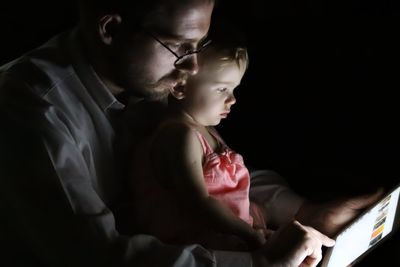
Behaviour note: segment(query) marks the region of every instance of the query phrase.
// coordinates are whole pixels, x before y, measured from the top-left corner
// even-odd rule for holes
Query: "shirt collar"
[[[71,34],[69,41],[69,45],[71,52],[72,60],[74,69],[84,86],[88,91],[89,93],[104,112],[108,112],[111,110],[120,110],[124,109],[125,105],[118,101],[108,88],[102,81],[94,70],[92,66],[87,60],[83,52],[82,45],[81,41],[79,37],[78,29],[74,29]]]

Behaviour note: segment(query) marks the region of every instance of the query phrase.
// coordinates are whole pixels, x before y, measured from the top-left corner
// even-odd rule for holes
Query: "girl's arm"
[[[222,232],[239,236],[246,241],[252,246],[261,245],[264,241],[263,237],[253,230],[252,227],[232,213],[230,209],[209,195],[204,182],[202,163],[203,153],[201,144],[193,129],[182,123],[170,123],[160,129],[155,137],[151,151],[153,168],[161,182],[175,192],[185,203],[189,203],[193,206],[193,210],[199,210],[202,216],[217,229]]]

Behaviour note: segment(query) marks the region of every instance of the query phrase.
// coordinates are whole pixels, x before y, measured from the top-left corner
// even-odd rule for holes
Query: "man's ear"
[[[173,97],[179,100],[183,99],[186,95],[186,87],[183,85],[180,85],[176,86],[170,89],[170,92]]]
[[[99,20],[98,29],[101,40],[104,44],[108,45],[112,44],[113,39],[117,33],[121,24],[121,20],[122,22],[121,16],[118,14],[108,14],[106,15],[105,15]]]

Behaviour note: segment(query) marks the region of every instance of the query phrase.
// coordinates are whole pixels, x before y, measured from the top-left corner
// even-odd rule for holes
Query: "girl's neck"
[[[197,121],[178,103],[177,103],[173,101],[169,101],[168,106],[169,111],[172,118],[177,119],[194,127],[199,128],[208,128],[204,125],[203,125]]]
[[[181,115],[183,120],[188,123],[194,125],[198,127],[204,127],[206,126],[202,125],[195,120],[189,113],[182,109],[181,111],[180,109],[180,113]]]
[[[206,139],[208,143],[214,151],[218,151],[223,149],[223,144],[219,142],[219,140],[209,131],[214,131],[209,127],[211,126],[206,126],[198,122],[187,112],[186,112],[184,108],[180,106],[175,103],[169,103],[168,108],[170,112],[170,116],[168,117],[174,120],[178,120],[194,128],[202,134]]]

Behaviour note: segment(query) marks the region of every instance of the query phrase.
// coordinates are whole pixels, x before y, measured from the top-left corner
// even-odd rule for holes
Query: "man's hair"
[[[81,18],[88,19],[96,19],[100,17],[105,14],[119,14],[126,19],[129,19],[136,23],[140,22],[141,23],[152,14],[156,13],[156,12],[164,7],[169,3],[181,4],[185,4],[192,0],[123,0],[78,0],[80,13]],[[202,0],[209,3],[215,3],[217,0]]]

